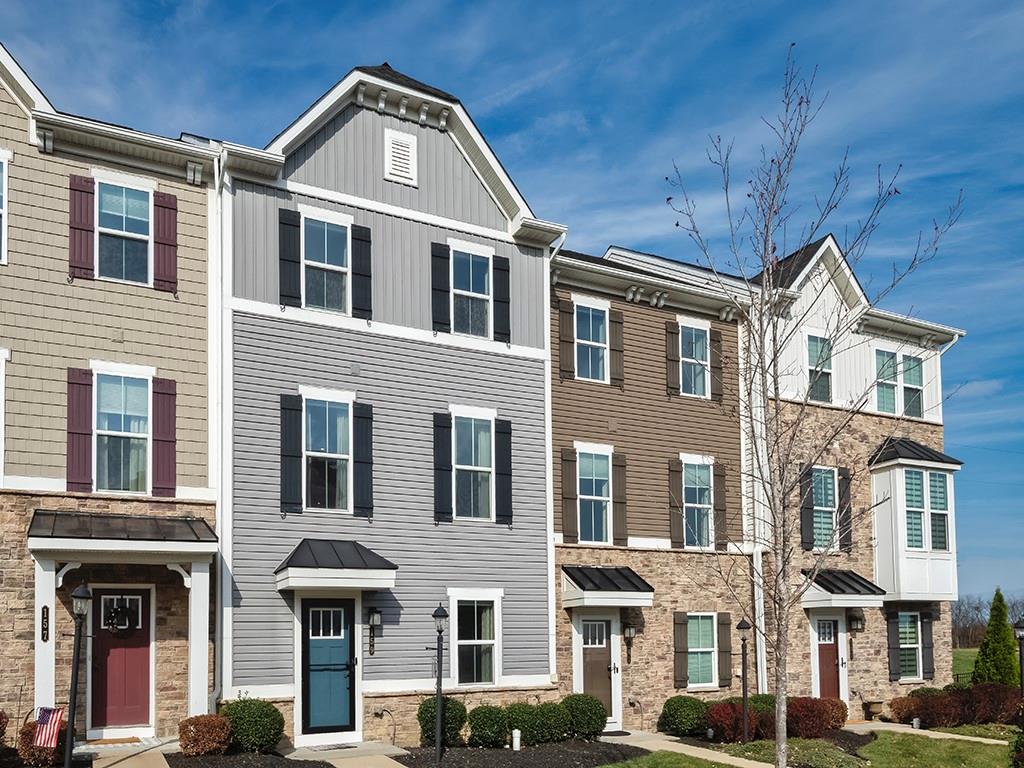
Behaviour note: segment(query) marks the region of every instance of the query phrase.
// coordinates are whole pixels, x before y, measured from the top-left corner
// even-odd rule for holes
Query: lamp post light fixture
[[[71,768],[74,745],[74,727],[76,716],[76,709],[79,669],[81,653],[81,643],[84,622],[90,611],[93,596],[88,586],[83,583],[72,592],[72,610],[74,621],[74,641],[70,688],[68,702],[68,713],[65,744],[64,763],[64,768]]]
[[[752,627],[745,617],[740,620],[736,627],[740,634],[741,641],[742,697],[743,742],[749,741],[749,710],[747,646],[749,638],[749,634]]]
[[[631,654],[634,640],[637,633],[637,629],[635,625],[627,623],[622,625],[622,631],[627,653],[627,663],[631,663]]]
[[[436,765],[440,768],[443,755],[443,723],[444,719],[442,685],[443,657],[443,635],[448,626],[449,615],[446,609],[439,603],[432,616],[437,634],[436,653],[437,651],[436,668],[437,675],[436,680],[435,735]]]
[[[1013,626],[1015,636],[1018,643],[1019,658],[1021,670],[1020,686],[1022,699],[1024,699],[1024,616],[1022,616]]]
[[[373,656],[375,652],[375,634],[376,628],[381,626],[382,620],[382,614],[379,608],[372,607],[367,610],[367,623],[369,628],[368,649],[369,655]]]

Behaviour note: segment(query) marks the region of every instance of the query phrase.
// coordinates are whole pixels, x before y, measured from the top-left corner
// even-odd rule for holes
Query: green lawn
[[[971,724],[948,728],[937,728],[933,730],[963,735],[1003,740],[1008,742],[1015,738],[1020,732],[1020,728],[1014,725],[994,724],[985,724],[977,725]]]
[[[865,762],[845,752],[829,742],[822,740],[810,740],[791,738],[789,742],[789,764],[814,766],[814,768],[865,768]],[[744,744],[731,744],[723,746],[723,751],[735,756],[772,764],[774,763],[775,741],[757,741]]]
[[[973,672],[976,658],[978,653],[978,649],[953,649],[953,674],[961,674]]]
[[[647,756],[615,764],[604,768],[721,768],[722,764],[709,762],[676,753],[666,752],[656,752]]]

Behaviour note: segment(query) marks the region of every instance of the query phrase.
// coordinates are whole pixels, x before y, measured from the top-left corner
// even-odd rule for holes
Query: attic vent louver
[[[409,134],[385,128],[385,179],[404,184],[414,186],[418,186],[417,159],[417,137],[413,134]]]

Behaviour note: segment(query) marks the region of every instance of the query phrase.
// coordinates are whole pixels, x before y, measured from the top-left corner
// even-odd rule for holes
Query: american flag
[[[64,708],[55,708],[41,707],[38,714],[36,730],[33,745],[37,747],[50,748],[56,748],[59,735],[64,715]]]

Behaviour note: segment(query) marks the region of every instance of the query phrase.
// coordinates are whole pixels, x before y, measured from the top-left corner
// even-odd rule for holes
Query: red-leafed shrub
[[[826,700],[807,697],[794,697],[787,700],[787,732],[789,736],[808,739],[820,738],[829,729],[830,715],[830,708]]]
[[[892,699],[890,703],[890,708],[893,720],[899,723],[906,724],[910,724],[914,718],[919,717],[921,699],[917,697],[905,696]]]
[[[66,731],[64,727],[60,729],[56,748],[35,747],[33,743],[36,731],[36,722],[31,720],[22,726],[19,732],[17,748],[18,755],[24,763],[32,768],[47,768],[63,763]]]
[[[714,702],[709,705],[707,712],[707,726],[714,733],[712,737],[715,741],[728,743],[739,742],[743,736],[742,704],[734,702]],[[751,735],[755,734],[757,729],[757,717],[751,710],[748,714],[748,730]]]
[[[774,741],[776,737],[776,719],[774,711],[769,712],[760,712],[756,714],[756,727],[752,734],[752,738],[759,740],[769,740]]]
[[[226,717],[212,714],[207,714],[186,718],[179,723],[179,744],[181,752],[186,755],[195,756],[225,753],[230,743],[231,737],[230,723]]]
[[[1010,724],[1014,723],[1021,703],[1019,691],[1016,687],[997,683],[984,683],[973,686],[970,693],[973,706],[973,722],[981,724],[990,723],[997,723]]]
[[[947,693],[940,695],[934,695],[919,699],[918,717],[920,717],[922,726],[926,728],[935,728],[954,727],[961,724],[960,714],[962,710],[957,699]]]
[[[827,730],[838,730],[845,726],[848,716],[848,709],[846,703],[841,700],[835,699],[824,699],[824,707],[827,718]]]

